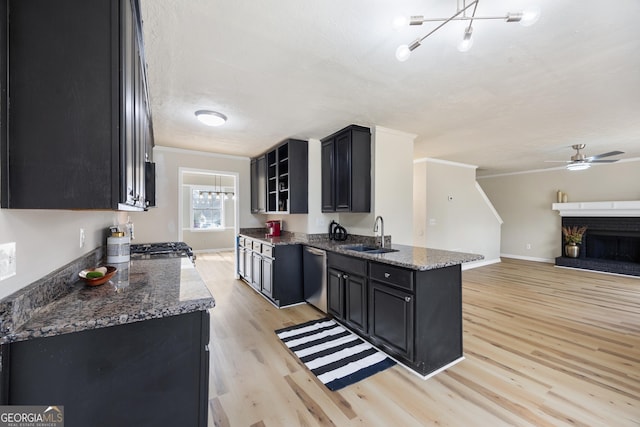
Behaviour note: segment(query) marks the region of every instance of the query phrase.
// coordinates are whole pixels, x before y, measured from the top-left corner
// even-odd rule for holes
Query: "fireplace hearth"
[[[578,258],[571,258],[563,256],[556,258],[556,265],[561,266],[577,268],[636,276],[640,276],[640,218],[618,217],[562,217],[562,226],[584,226],[588,227],[583,239]],[[564,246],[562,239],[560,244]]]

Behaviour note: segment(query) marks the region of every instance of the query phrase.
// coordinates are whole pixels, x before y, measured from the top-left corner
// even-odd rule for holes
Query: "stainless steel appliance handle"
[[[306,250],[310,253],[314,255],[321,256],[325,256],[326,252],[326,251],[310,247],[306,247]]]

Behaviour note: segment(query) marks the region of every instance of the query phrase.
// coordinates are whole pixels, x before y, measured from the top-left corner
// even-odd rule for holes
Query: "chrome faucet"
[[[384,225],[384,221],[382,217],[378,215],[375,219],[374,223],[374,227],[373,229],[374,233],[380,231],[381,238],[381,242],[380,247],[383,248],[385,247]],[[380,226],[379,228],[378,226],[378,222]]]

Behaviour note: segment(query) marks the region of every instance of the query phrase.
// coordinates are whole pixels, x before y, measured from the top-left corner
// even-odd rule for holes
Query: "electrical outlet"
[[[79,243],[79,247],[82,248],[84,247],[86,235],[85,237],[85,230],[82,228],[80,228]]]
[[[0,244],[0,280],[3,280],[15,275],[16,273],[16,244],[15,242]]]

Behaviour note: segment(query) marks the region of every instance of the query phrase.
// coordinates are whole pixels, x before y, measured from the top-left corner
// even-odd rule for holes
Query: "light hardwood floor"
[[[549,264],[504,259],[502,263],[463,272],[464,360],[425,382],[399,365],[336,392],[329,391],[278,341],[273,330],[323,316],[306,304],[279,310],[255,293],[249,286],[234,278],[234,252],[198,254],[197,267],[216,300],[216,307],[211,310],[209,426],[411,426],[434,425],[469,426],[640,426],[640,279],[557,268]]]

